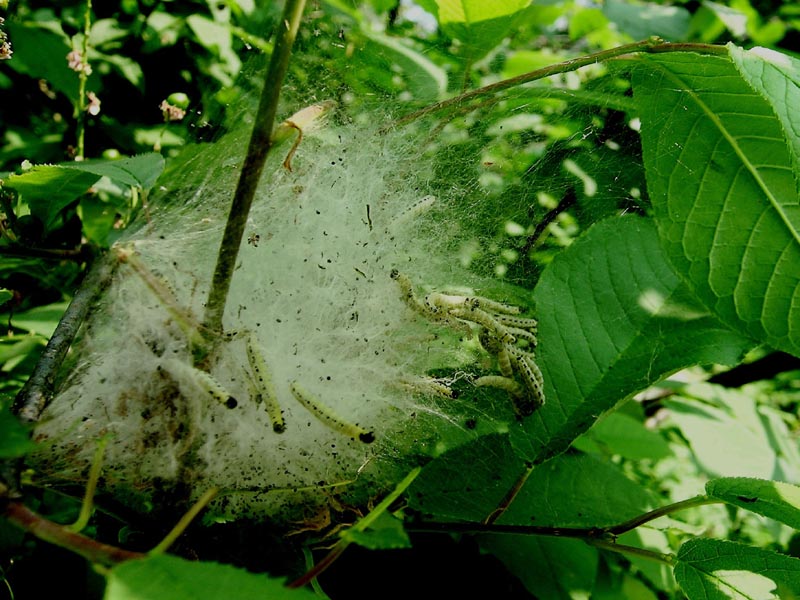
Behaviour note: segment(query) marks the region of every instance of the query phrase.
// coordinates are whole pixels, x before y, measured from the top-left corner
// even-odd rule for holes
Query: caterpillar
[[[480,377],[473,382],[476,387],[494,387],[506,391],[509,395],[514,405],[515,411],[519,417],[523,417],[531,415],[537,409],[539,405],[536,400],[529,397],[524,386],[512,378],[501,376],[492,375]]]
[[[375,438],[375,434],[355,424],[350,423],[337,415],[328,407],[322,404],[305,390],[300,385],[297,381],[290,382],[290,390],[296,400],[326,426],[347,436],[367,444],[374,442]]]
[[[254,335],[249,334],[246,341],[246,352],[257,386],[257,392],[255,398],[256,403],[263,401],[274,432],[281,433],[285,431],[286,425],[277,397],[272,379],[263,354],[256,341]]]
[[[471,308],[455,308],[450,311],[451,315],[463,320],[470,321],[482,326],[505,343],[513,343],[516,341],[513,335],[500,323],[490,314],[473,305]]]
[[[538,366],[530,355],[514,347],[505,345],[512,363],[516,366],[529,392],[531,398],[537,407],[543,405],[545,401],[543,386],[543,376]]]
[[[194,367],[177,359],[176,358],[165,360],[163,366],[177,381],[187,380],[202,391],[211,398],[222,404],[227,408],[232,409],[238,407],[238,401],[210,374]]]
[[[527,330],[534,334],[537,332],[538,324],[538,320],[531,318],[524,318],[506,314],[497,314],[497,320],[504,325]]]
[[[440,309],[431,305],[426,301],[420,301],[413,289],[413,285],[407,276],[394,268],[390,273],[390,277],[398,282],[401,290],[403,300],[409,308],[430,320],[439,321],[447,319],[447,314]]]
[[[504,376],[492,375],[487,375],[475,379],[473,383],[477,387],[494,387],[507,392],[514,398],[522,398],[525,394],[525,387],[512,378]]]
[[[436,196],[432,195],[426,195],[420,200],[404,210],[391,221],[391,226],[403,223],[421,214],[432,206],[437,200]]]

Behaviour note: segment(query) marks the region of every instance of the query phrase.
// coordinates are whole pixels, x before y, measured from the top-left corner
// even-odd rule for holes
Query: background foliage
[[[507,434],[485,435],[429,464],[408,489],[407,515],[432,515],[443,521],[478,522],[521,480],[519,494],[498,523],[585,527],[614,525],[650,509],[703,494],[727,503],[687,509],[621,535],[618,542],[658,554],[676,553],[676,569],[643,553],[619,554],[572,538],[487,534],[460,537],[426,533],[397,536],[397,519],[379,522],[340,559],[319,581],[332,598],[374,595],[367,573],[423,594],[483,589],[495,596],[555,598],[629,598],[714,597],[720,577],[736,597],[792,597],[800,593],[796,532],[800,454],[797,443],[798,365],[797,268],[798,64],[763,59],[740,49],[763,45],[793,57],[800,48],[800,11],[792,2],[578,3],[390,1],[355,3],[331,0],[308,6],[287,84],[296,97],[335,98],[355,119],[383,102],[402,114],[458,93],[580,55],[659,34],[671,42],[733,44],[729,57],[668,54],[619,61],[553,77],[478,105],[457,106],[440,125],[434,178],[465,190],[459,226],[475,231],[476,244],[458,257],[475,272],[533,289],[548,405]],[[5,327],[0,343],[2,418],[1,458],[16,458],[31,451],[25,432],[8,411],[81,278],[88,256],[102,252],[146,205],[148,191],[180,165],[179,150],[191,143],[210,143],[225,130],[225,107],[257,91],[281,7],[273,3],[125,1],[88,7],[85,2],[11,2],[0,15],[13,55],[0,63],[0,173],[4,218],[0,274]],[[101,579],[82,560],[37,541],[1,522],[2,569],[9,595],[34,598],[43,568],[68,582],[77,597],[196,597],[198,581],[208,597],[236,594],[304,596],[239,568],[297,576],[303,569],[301,543],[273,550],[270,528],[212,524],[189,533],[173,551],[210,562],[195,564],[166,556],[122,565]],[[129,514],[108,499],[94,517],[87,533],[112,543],[146,551],[171,525]],[[82,489],[55,489],[39,474],[29,474],[26,502],[57,523],[75,520]],[[557,215],[540,236],[536,227],[548,214]],[[678,375],[622,403],[675,371]],[[426,575],[434,577],[433,587],[421,588]],[[439,561],[432,573],[428,552]]]

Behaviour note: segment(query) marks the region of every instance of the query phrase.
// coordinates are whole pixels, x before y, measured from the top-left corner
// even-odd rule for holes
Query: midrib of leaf
[[[764,193],[772,206],[778,213],[785,226],[790,232],[796,243],[800,246],[800,231],[796,229],[780,203],[761,176],[757,169],[744,153],[734,136],[732,136],[716,113],[702,100],[695,90],[680,77],[659,64],[658,67],[663,74],[677,85],[690,97],[714,125],[729,144],[742,163]]]

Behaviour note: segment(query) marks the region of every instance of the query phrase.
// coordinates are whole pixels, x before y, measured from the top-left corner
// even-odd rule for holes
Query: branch
[[[282,17],[280,31],[274,47],[256,115],[255,122],[222,239],[204,316],[204,324],[210,331],[221,331],[223,317],[232,277],[250,209],[267,158],[272,147],[272,134],[281,87],[287,71],[291,52],[305,4],[305,0],[287,0]]]
[[[647,39],[558,63],[476,89],[426,107],[402,117],[393,123],[393,127],[406,124],[427,115],[445,110],[455,105],[468,102],[476,98],[489,95],[554,75],[574,71],[585,66],[602,62],[624,55],[643,52],[652,53],[677,52],[693,52],[709,54],[727,54],[727,47],[705,44],[678,44],[664,43],[659,37],[652,37]]]
[[[493,522],[475,523],[443,522],[413,522],[406,526],[406,531],[421,532],[437,532],[483,534],[512,534],[535,535],[558,537],[579,538],[587,541],[598,540],[613,544],[617,536],[634,529],[648,522],[669,514],[698,506],[717,503],[724,504],[723,500],[715,499],[704,495],[700,495],[690,499],[667,505],[640,515],[622,523],[603,527],[568,527],[498,524]]]
[[[523,256],[527,256],[537,243],[548,226],[557,219],[559,215],[572,206],[576,204],[577,198],[574,188],[570,187],[557,206],[546,214],[536,226],[534,231],[527,239],[519,253]]]
[[[42,412],[51,399],[56,373],[86,316],[93,305],[95,299],[110,282],[116,262],[101,257],[94,262],[83,282],[77,291],[61,319],[58,326],[48,342],[31,376],[15,399],[13,410],[24,423],[34,423],[38,421]]]
[[[2,514],[12,524],[32,534],[39,539],[69,550],[82,556],[92,563],[110,566],[129,560],[146,558],[145,554],[126,550],[99,542],[83,535],[72,531],[66,527],[52,522],[31,510],[20,501],[8,501],[3,509]]]

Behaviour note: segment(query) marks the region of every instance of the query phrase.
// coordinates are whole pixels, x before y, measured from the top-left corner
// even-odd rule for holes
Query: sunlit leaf
[[[671,451],[668,444],[660,434],[647,428],[639,421],[627,415],[615,412],[598,422],[580,439],[585,448],[595,448],[601,452],[618,455],[633,460],[651,459],[655,460],[670,455]]]
[[[700,467],[712,476],[780,477],[797,475],[793,472],[783,473],[790,465],[783,466],[771,442],[771,435],[757,411],[755,400],[748,395],[734,390],[727,390],[718,386],[694,384],[686,390],[705,401],[700,401],[674,396],[664,401],[664,406],[668,409],[669,421],[677,427],[688,442]]]
[[[706,491],[708,495],[752,512],[771,518],[800,530],[800,487],[786,483],[752,478],[722,478],[709,481],[706,485]]]
[[[464,43],[466,54],[473,60],[482,57],[497,45],[508,34],[523,10],[529,5],[531,0],[505,0],[501,2],[487,2],[483,0],[422,0],[417,3],[436,16],[440,26],[447,35]]]
[[[512,441],[521,452],[537,462],[561,452],[579,435],[588,429],[598,417],[624,399],[682,367],[699,363],[735,364],[752,343],[721,325],[698,306],[665,259],[654,225],[645,219],[631,216],[607,220],[595,226],[552,261],[542,275],[534,292],[539,325],[537,357],[544,376],[547,401],[543,407],[524,421],[525,436],[517,436],[512,428]]]
[[[775,600],[797,597],[800,592],[800,559],[782,555],[766,550],[725,541],[709,539],[692,539],[683,544],[678,554],[675,569],[675,577],[689,600]]]
[[[647,57],[633,75],[634,96],[640,106],[642,139],[648,186],[660,232],[670,260],[700,299],[726,324],[789,353],[800,354],[800,207],[797,202],[798,128],[795,110],[800,97],[797,85],[797,64],[786,57],[777,65],[774,55],[766,62],[761,55],[730,49],[740,68],[759,89],[753,89],[728,57],[676,54]],[[786,131],[795,133],[792,142],[787,141]]]

